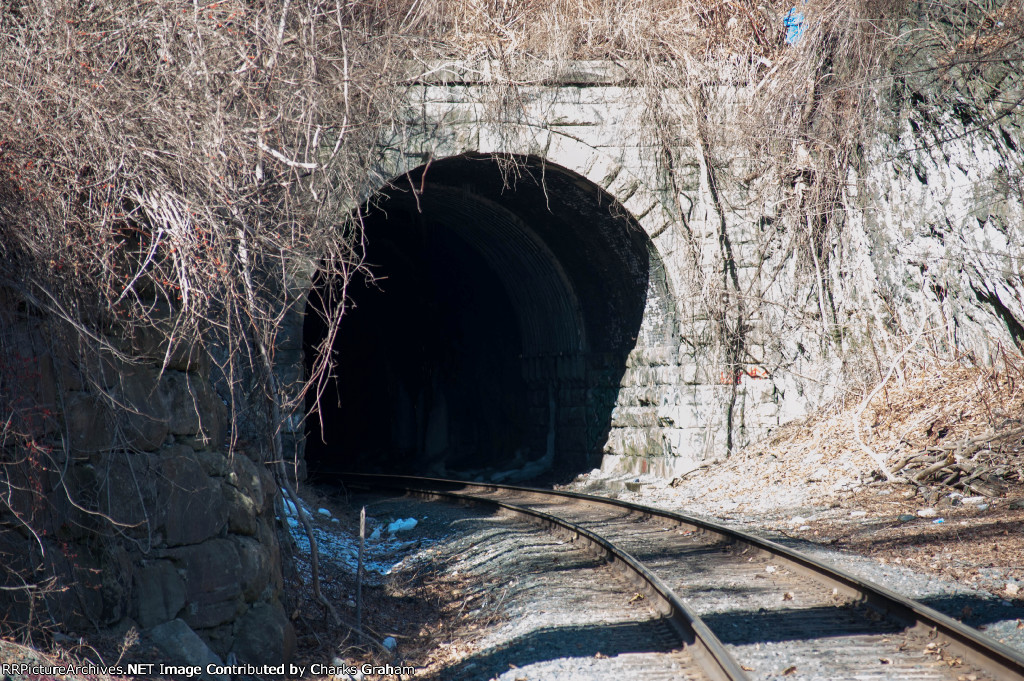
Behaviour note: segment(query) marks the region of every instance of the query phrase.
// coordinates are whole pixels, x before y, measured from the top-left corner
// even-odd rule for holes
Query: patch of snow
[[[332,516],[331,511],[325,508],[318,508],[318,513],[325,516],[329,518]]]
[[[293,522],[299,518],[300,509],[297,509],[295,505],[288,497],[286,492],[282,489],[281,494],[285,515],[290,526],[294,527]],[[309,508],[300,502],[301,512],[308,520],[310,517]]]
[[[391,534],[398,532],[407,531],[416,527],[418,521],[414,518],[408,518],[406,519],[398,519],[390,523],[387,528],[388,532]]]
[[[403,568],[413,558],[409,554],[418,548],[436,541],[422,538],[415,541],[402,541],[395,539],[394,532],[410,530],[418,524],[415,518],[399,519],[387,525],[388,535],[382,536],[383,523],[367,516],[367,524],[374,528],[364,544],[363,559],[364,576],[371,582]],[[357,570],[359,539],[327,523],[326,514],[320,513],[322,525],[311,521],[313,534],[316,539],[320,560],[331,562],[353,573]],[[286,515],[286,520],[300,555],[308,556],[310,551],[309,539],[297,518],[292,515]],[[338,518],[330,517],[330,523],[339,523]],[[312,520],[307,509],[303,508],[307,515]]]

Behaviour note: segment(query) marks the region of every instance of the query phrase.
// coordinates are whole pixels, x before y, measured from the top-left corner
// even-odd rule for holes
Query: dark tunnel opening
[[[638,342],[650,285],[653,250],[645,233],[605,191],[575,173],[533,158],[501,159],[469,154],[433,162],[395,180],[363,206],[367,264],[372,274],[348,285],[349,307],[341,322],[333,349],[335,366],[317,413],[307,418],[306,463],[314,477],[341,470],[436,475],[505,481],[567,477],[599,465],[628,354]],[[304,331],[307,361],[327,332],[318,314],[307,314]]]

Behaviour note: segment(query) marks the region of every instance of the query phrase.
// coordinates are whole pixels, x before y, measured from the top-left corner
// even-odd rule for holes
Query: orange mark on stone
[[[744,369],[737,370],[734,374],[724,371],[720,373],[719,380],[721,384],[739,384],[743,376],[747,376],[756,379],[768,379],[770,375],[768,371],[762,367],[754,366]]]

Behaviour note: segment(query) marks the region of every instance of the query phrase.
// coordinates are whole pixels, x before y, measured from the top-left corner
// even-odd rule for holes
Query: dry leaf
[[[782,671],[782,676],[791,675],[795,673],[797,668],[796,665],[791,665]]]
[[[741,669],[744,671],[755,671],[753,667],[750,667],[745,665],[741,665]]]
[[[639,592],[635,592],[632,596],[628,602],[631,604],[637,601],[645,600],[645,595]]]
[[[795,596],[793,592],[784,592],[782,600],[785,601],[793,600]]]

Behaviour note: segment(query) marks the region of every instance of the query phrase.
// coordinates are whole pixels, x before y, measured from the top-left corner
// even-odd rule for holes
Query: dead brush
[[[961,490],[965,493],[995,497],[1005,493],[1009,484],[1024,484],[1024,421],[1020,417],[1024,404],[1019,389],[1024,363],[1020,355],[1000,347],[1001,362],[998,368],[978,367],[961,364],[937,368],[930,378],[928,396],[900,391],[897,402],[888,407],[888,411],[915,413],[915,418],[903,424],[892,458],[891,471],[912,484],[933,485]],[[894,415],[885,415],[892,424],[899,419]]]

